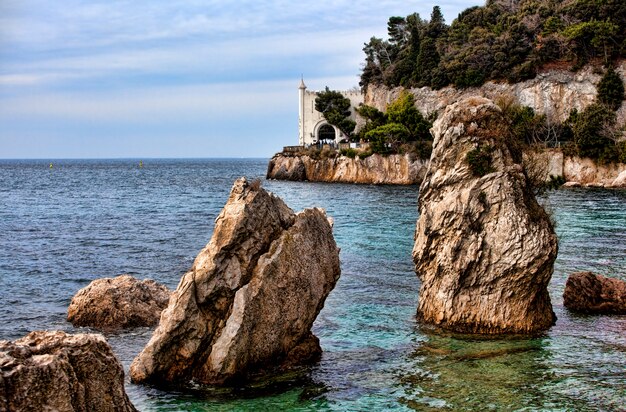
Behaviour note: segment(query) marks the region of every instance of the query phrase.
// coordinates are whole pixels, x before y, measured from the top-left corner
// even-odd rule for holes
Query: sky
[[[483,4],[473,0],[415,1],[323,0],[298,2],[283,0],[232,1],[198,0],[93,0],[0,0],[0,158],[118,158],[269,157],[286,145],[296,145],[298,141],[298,88],[301,75],[310,90],[332,89],[345,90],[356,86],[364,57],[362,49],[371,36],[386,37],[386,22],[391,15],[405,16],[415,12],[427,20],[434,5],[439,5],[448,24],[466,7]]]

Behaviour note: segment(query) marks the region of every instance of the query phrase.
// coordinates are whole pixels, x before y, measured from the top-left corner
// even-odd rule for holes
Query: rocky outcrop
[[[609,278],[589,272],[579,272],[571,275],[567,280],[563,296],[564,300],[564,305],[570,310],[576,312],[592,314],[626,314],[626,282],[616,279]]]
[[[33,411],[121,411],[136,411],[124,391],[124,374],[122,366],[115,356],[103,336],[92,334],[69,335],[59,331],[36,331],[14,342],[0,341],[0,411],[20,412]]]
[[[626,164],[620,163],[605,165],[601,165],[591,159],[574,157],[565,157],[563,165],[563,176],[569,182],[578,182],[580,186],[595,187],[618,188],[626,187]]]
[[[510,151],[505,143],[502,117],[499,108],[487,99],[474,96],[449,106],[433,125],[434,147],[426,177],[420,188],[419,207],[420,211],[413,254],[417,274],[421,281],[418,311],[418,319],[423,323],[458,332],[494,334],[501,333],[534,333],[548,328],[556,322],[547,289],[557,252],[557,238],[546,212],[536,202],[520,163],[521,155]]]
[[[375,154],[362,159],[358,158],[351,159],[345,156],[322,159],[313,159],[308,156],[286,156],[278,153],[269,162],[267,174],[267,179],[327,182],[373,184],[389,184],[406,185],[419,184],[422,180],[426,170],[427,160],[417,159],[410,154],[383,156]]]
[[[533,79],[512,84],[490,81],[479,87],[462,89],[447,87],[437,90],[433,90],[427,87],[409,89],[415,97],[416,104],[422,113],[442,112],[447,106],[468,97],[475,96],[480,96],[495,100],[501,96],[511,96],[522,105],[531,107],[538,113],[545,114],[553,120],[562,122],[568,117],[571,110],[576,108],[579,112],[595,101],[597,93],[596,86],[603,75],[590,66],[588,66],[575,73],[569,70],[550,70],[539,74]],[[385,111],[388,104],[397,98],[403,89],[399,87],[391,89],[381,85],[369,85],[364,100],[366,104]],[[617,114],[618,124],[623,124],[626,120],[626,103],[623,103]],[[621,61],[616,70],[626,83],[626,61]]]
[[[243,178],[236,181],[226,204],[217,219],[211,240],[195,259],[192,269],[182,278],[150,341],[131,365],[131,377],[134,382],[192,381],[210,384],[218,384],[246,377],[264,370],[316,359],[320,353],[319,343],[311,333],[311,326],[340,275],[338,251],[329,222],[321,209],[307,209],[295,215],[280,199],[260,188],[258,182],[250,184]]]
[[[157,325],[162,310],[167,306],[170,294],[166,287],[148,279],[141,281],[129,275],[122,275],[115,278],[105,278],[92,281],[89,285],[82,289],[73,297],[69,306],[67,320],[75,326],[87,326],[102,329],[113,329]]]

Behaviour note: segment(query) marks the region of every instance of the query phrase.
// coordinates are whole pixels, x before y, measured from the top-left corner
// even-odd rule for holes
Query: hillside
[[[460,88],[480,85],[489,80],[507,81],[513,83],[533,78],[540,72],[554,67],[577,70],[589,63],[608,66],[617,59],[626,57],[626,2],[619,0],[488,0],[485,6],[470,8],[464,11],[449,25],[445,23],[439,7],[435,5],[429,20],[422,19],[417,13],[404,17],[394,16],[388,20],[388,40],[372,37],[363,49],[366,56],[360,82],[364,91],[369,84],[391,87],[402,86],[407,88],[428,86],[437,89],[450,85]]]

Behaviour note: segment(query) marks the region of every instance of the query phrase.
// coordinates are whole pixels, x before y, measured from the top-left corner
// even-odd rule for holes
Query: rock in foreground
[[[211,384],[219,384],[280,366],[305,362],[318,357],[321,349],[317,340],[310,332],[313,323],[340,274],[338,251],[329,222],[321,209],[307,209],[295,215],[280,199],[242,178],[235,182],[227,203],[218,217],[210,243],[198,255],[191,270],[183,276],[149,343],[131,365],[131,377],[134,382],[189,381]]]
[[[420,211],[413,254],[417,274],[422,283],[419,296],[418,318],[421,322],[457,332],[493,334],[506,333],[534,333],[549,328],[556,320],[547,290],[557,252],[557,239],[548,216],[536,201],[520,164],[521,154],[510,151],[505,142],[506,131],[500,109],[489,100],[482,98],[468,98],[450,106],[433,126],[434,146],[429,168],[420,189],[419,206]]]
[[[626,314],[626,282],[621,280],[606,277],[589,272],[579,272],[571,275],[567,280],[563,296],[564,300],[564,304],[569,310],[582,313],[597,314]]]
[[[69,335],[59,331],[36,331],[14,342],[0,341],[0,411],[91,411],[95,412],[114,411],[136,411],[124,391],[124,374],[122,366],[114,355],[109,345],[101,335],[89,334]]]
[[[69,307],[67,320],[75,326],[87,326],[102,329],[113,329],[144,326],[152,326],[157,324],[161,313],[168,303],[170,292],[166,287],[148,279],[141,281],[129,275],[122,275],[115,278],[105,278],[92,281],[89,285],[82,289],[73,297]]]

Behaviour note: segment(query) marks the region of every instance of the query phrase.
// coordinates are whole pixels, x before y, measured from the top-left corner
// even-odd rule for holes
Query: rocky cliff
[[[501,83],[490,81],[479,87],[463,89],[457,89],[453,87],[446,87],[439,90],[433,90],[427,87],[409,89],[415,97],[417,107],[423,113],[441,112],[447,106],[466,97],[473,96],[481,96],[494,100],[503,95],[513,96],[522,105],[531,107],[538,113],[545,114],[555,121],[563,121],[568,117],[571,109],[582,110],[595,100],[597,93],[596,87],[602,76],[589,65],[577,72],[566,70],[550,70],[539,74],[533,79],[513,84]],[[388,104],[397,98],[403,89],[399,87],[392,89],[382,86],[370,85],[366,91],[365,104],[373,106],[384,112]],[[618,124],[626,123],[626,102],[618,111]],[[622,61],[616,69],[626,83],[626,61]]]
[[[192,269],[184,275],[161,317],[159,325],[148,344],[131,364],[131,378],[136,382],[194,381],[200,383],[219,384],[236,379],[242,379],[266,370],[308,362],[317,358],[321,352],[318,340],[311,334],[311,327],[340,274],[339,251],[334,240],[330,223],[322,209],[308,209],[296,214],[279,198],[242,178],[235,182],[228,201],[217,219],[211,240],[195,259]]]
[[[383,156],[375,154],[363,159],[356,158],[352,159],[344,156],[316,160],[308,156],[291,156],[276,154],[268,164],[267,179],[306,181],[373,184],[387,184],[408,185],[421,183],[426,170],[427,160],[417,159],[410,154]]]
[[[298,181],[404,185],[421,184],[427,169],[429,160],[415,159],[408,155],[393,155],[385,157],[377,155],[373,155],[365,159],[351,159],[345,156],[317,160],[307,156],[284,155],[279,153],[270,159],[266,177],[270,179]],[[539,153],[532,153],[533,162],[539,166],[539,172],[547,182],[551,176],[562,176],[572,186],[616,188],[626,188],[626,164],[601,165],[590,159],[564,156],[559,149],[552,149]]]
[[[419,295],[418,318],[421,322],[457,332],[494,334],[499,333],[534,333],[549,328],[556,320],[547,290],[557,252],[557,238],[546,212],[537,204],[521,165],[521,156],[509,150],[502,136],[504,122],[499,108],[486,98],[475,97],[462,100],[448,107],[433,126],[434,143],[430,166],[420,188],[419,205],[420,215],[417,225],[413,256],[418,276],[422,282]]]

